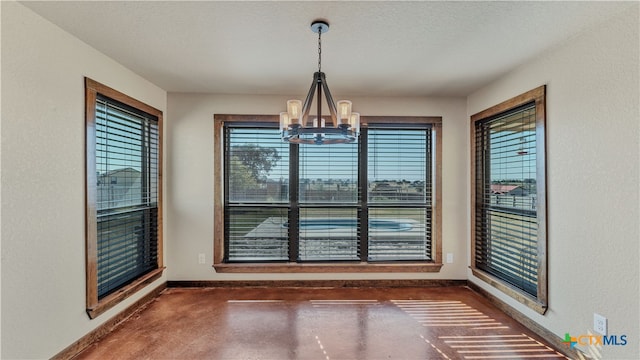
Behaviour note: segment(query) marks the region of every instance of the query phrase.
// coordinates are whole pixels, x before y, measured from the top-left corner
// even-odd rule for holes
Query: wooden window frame
[[[412,261],[382,262],[336,262],[302,263],[289,262],[279,263],[224,263],[224,160],[224,124],[236,122],[278,123],[279,119],[278,115],[242,115],[214,114],[214,241],[213,266],[217,272],[241,273],[346,273],[417,272],[439,272],[442,266],[442,136],[442,117],[412,117],[362,116],[361,121],[364,127],[368,124],[384,124],[403,123],[430,124],[433,132],[433,144],[435,151],[435,161],[433,165],[433,190],[432,233],[433,247],[432,260],[416,262]]]
[[[470,267],[474,276],[496,288],[530,308],[543,315],[548,307],[547,260],[547,237],[546,184],[546,144],[545,140],[546,118],[546,84],[536,88],[475,114],[471,116],[470,121],[471,162],[470,171],[471,187],[470,191],[471,209],[470,229],[472,262]],[[535,121],[536,135],[536,167],[538,239],[537,243],[538,257],[538,278],[537,297],[532,296],[504,281],[476,267],[475,261],[476,245],[476,157],[475,128],[476,122],[501,114],[535,101],[536,117]]]
[[[163,264],[162,205],[163,124],[163,112],[89,78],[85,78],[85,116],[86,122],[85,145],[86,150],[85,155],[86,177],[85,188],[86,210],[85,246],[86,258],[86,309],[88,316],[92,319],[108,310],[154,281],[161,277],[164,268]],[[158,213],[157,246],[157,269],[153,270],[101,299],[98,299],[97,278],[97,189],[93,184],[97,184],[96,165],[96,102],[98,94],[102,95],[157,117],[158,121],[158,161],[157,200]]]

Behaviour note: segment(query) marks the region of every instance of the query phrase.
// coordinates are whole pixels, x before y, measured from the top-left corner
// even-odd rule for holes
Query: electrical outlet
[[[206,262],[205,254],[204,253],[200,253],[198,256],[198,260],[199,264],[205,264]]]
[[[454,256],[453,253],[447,253],[446,256],[446,262],[449,263],[453,263]]]
[[[602,335],[607,335],[607,318],[601,315],[594,313],[594,331]]]

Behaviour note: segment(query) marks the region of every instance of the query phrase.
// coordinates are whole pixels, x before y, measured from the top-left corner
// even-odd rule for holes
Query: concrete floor
[[[565,357],[530,331],[494,307],[484,298],[465,287],[437,287],[429,288],[169,288],[144,309],[127,320],[111,333],[79,355],[77,359],[315,359],[321,360],[354,359],[557,359]]]

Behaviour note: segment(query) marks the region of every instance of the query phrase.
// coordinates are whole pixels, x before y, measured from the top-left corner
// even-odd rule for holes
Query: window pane
[[[299,199],[301,203],[322,203],[331,202],[356,203],[358,195],[357,190],[358,162],[357,158],[358,150],[356,143],[316,146],[318,145],[299,145],[299,170],[300,184]]]
[[[506,213],[501,211],[488,211],[481,228],[485,229],[485,235],[488,241],[482,243],[478,249],[476,256],[480,256],[484,260],[480,268],[495,275],[535,296],[537,292],[537,221],[535,216],[530,216]]]
[[[430,200],[431,183],[430,174],[430,130],[369,129],[368,134],[368,201],[372,203],[389,203],[402,202],[423,203]]]
[[[225,227],[227,231],[226,237],[228,241],[228,261],[263,261],[288,260],[288,243],[287,208],[256,208],[236,207],[228,209],[226,215],[227,223]]]
[[[105,97],[99,96],[96,102],[96,169],[97,245],[98,249],[97,270],[97,279],[98,297],[102,298],[151,270],[157,268],[157,229],[158,225],[157,212],[159,130],[157,120],[149,115],[123,105]]]
[[[490,188],[486,190],[484,201],[495,206],[535,211],[536,197],[536,142],[535,119],[535,107],[531,107],[507,116],[492,121],[485,125],[489,132],[488,137],[490,176]]]
[[[129,111],[105,100],[98,99],[96,109],[96,160],[97,182],[97,211],[155,203],[157,199],[157,194],[151,190],[157,190],[157,123],[150,121],[141,115]]]
[[[476,198],[477,207],[476,214],[476,266],[512,284],[533,296],[537,296],[538,258],[537,241],[538,227],[537,218],[536,147],[535,104],[531,103],[522,107],[488,120],[476,123]]]
[[[229,176],[225,200],[225,261],[287,260],[292,261],[338,261],[431,260],[431,224],[432,128],[427,124],[378,124],[362,132],[361,143],[316,145],[291,145],[282,142],[276,130],[260,124],[230,122],[225,125],[225,168]],[[269,186],[260,184],[260,176],[250,176],[249,166],[240,161],[240,145],[249,145],[277,149],[271,152],[282,164],[274,165],[269,174],[262,177],[266,184],[276,170],[282,172],[280,199],[263,189]],[[275,211],[281,207],[286,213],[259,217],[253,220],[235,218],[236,211],[249,208],[259,211]],[[366,188],[359,187],[366,174],[369,174],[370,189],[394,191],[369,202],[364,199]],[[387,208],[375,210],[367,221],[372,221],[370,229],[362,229],[359,216],[367,216],[370,207]],[[264,255],[264,248],[271,245],[288,250],[277,255]],[[248,238],[267,238],[274,240],[253,246],[247,243]],[[241,190],[242,180],[249,177],[253,182]],[[256,236],[259,231],[275,232],[279,233]],[[297,194],[287,194],[293,188]],[[365,246],[371,243],[371,253]],[[285,228],[279,228],[273,224],[281,224]],[[392,221],[401,222],[393,226]],[[269,219],[278,216],[283,219]],[[242,256],[238,251],[242,247]]]
[[[369,224],[368,228],[369,234],[369,259],[373,261],[396,260],[429,260],[431,252],[431,236],[430,211],[423,208],[369,208]]]
[[[229,202],[248,202],[252,203],[265,202],[276,202],[280,203],[288,201],[289,145],[282,142],[277,129],[235,128],[229,128],[227,134],[227,158]]]
[[[357,221],[357,210],[353,208],[304,208],[300,210],[299,235],[299,254],[300,260],[359,260]]]
[[[97,230],[99,235],[97,261],[98,269],[98,294],[100,298],[105,296],[136,278],[157,267],[157,208],[138,210],[100,216],[98,217]]]

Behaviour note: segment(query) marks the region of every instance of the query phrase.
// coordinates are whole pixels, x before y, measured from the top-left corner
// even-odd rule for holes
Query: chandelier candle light
[[[358,138],[360,125],[360,114],[351,111],[352,103],[348,100],[341,100],[335,103],[326,82],[325,75],[321,70],[321,35],[329,30],[329,23],[320,19],[311,23],[311,30],[318,34],[318,71],[314,73],[311,86],[303,105],[300,100],[287,100],[287,112],[280,112],[280,130],[283,141],[300,144],[314,144],[318,145],[355,142]],[[329,122],[322,116],[322,99],[323,91],[330,114]],[[317,90],[317,97],[316,102],[317,108],[316,115],[312,117],[308,115]]]

